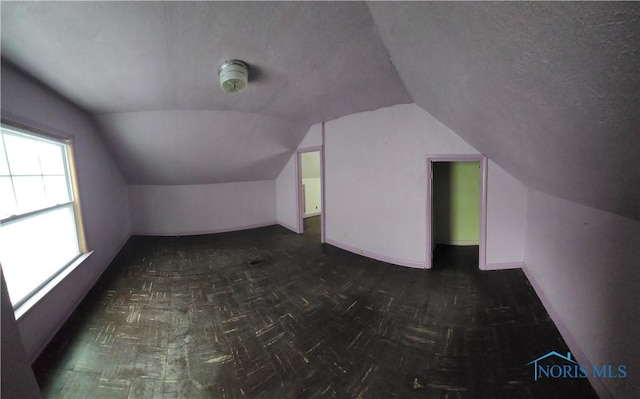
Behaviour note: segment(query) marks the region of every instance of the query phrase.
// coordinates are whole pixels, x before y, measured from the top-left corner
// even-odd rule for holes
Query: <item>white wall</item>
[[[222,232],[276,224],[275,183],[272,179],[267,181],[243,182],[203,185],[157,186],[149,185],[129,185],[129,192],[133,233],[148,235],[184,235]]]
[[[303,152],[300,154],[301,160],[301,172],[302,178],[320,178],[321,172],[320,151],[312,151],[310,152]]]
[[[492,270],[515,267],[521,267],[524,259],[524,251],[526,220],[527,188],[521,183],[493,162],[489,160],[488,165],[487,220],[487,270]]]
[[[284,227],[297,233],[301,233],[298,229],[297,198],[296,161],[297,153],[294,153],[276,179],[276,196],[277,222]],[[308,148],[322,146],[322,124],[320,123],[311,126],[299,145],[297,150]]]
[[[638,260],[640,256],[640,223],[636,221],[567,201],[529,189],[526,235],[525,257],[526,271],[536,290],[576,358],[583,364],[627,364],[629,373],[626,379],[604,380],[607,389],[615,398],[632,398],[640,391],[640,347],[637,342],[640,332],[640,271]],[[599,381],[591,381],[602,397],[608,397]]]
[[[303,215],[309,215],[316,214],[321,212],[321,168],[320,151],[313,151],[311,152],[304,152],[300,154],[301,166],[301,179],[304,186],[304,204]]]
[[[7,65],[2,64],[2,117],[37,128],[64,136],[72,136],[77,172],[77,179],[88,248],[95,251],[83,264],[72,272],[17,322],[29,360],[33,360],[50,340],[91,287],[130,235],[131,230],[127,187],[118,168],[103,144],[95,124],[87,114],[44,87]]]
[[[321,178],[302,178],[302,182],[305,187],[305,210],[304,208],[305,215],[309,215],[319,213],[321,212]]]

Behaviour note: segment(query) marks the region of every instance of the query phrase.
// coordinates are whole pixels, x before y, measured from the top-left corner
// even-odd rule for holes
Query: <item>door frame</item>
[[[426,254],[425,269],[431,269],[433,261],[433,190],[433,162],[472,162],[479,161],[480,167],[480,197],[479,246],[479,270],[486,270],[486,265],[487,199],[487,170],[488,162],[486,156],[479,154],[439,154],[435,155],[426,155],[426,162],[427,189],[426,196]]]
[[[324,146],[320,145],[321,146],[315,146],[303,148],[296,151],[296,171],[297,219],[297,225],[298,233],[301,234],[304,232],[303,218],[304,210],[304,196],[302,192],[303,188],[302,179],[302,153],[319,152],[320,166],[321,201],[321,243],[325,243],[325,189],[324,178],[325,174],[324,165]]]

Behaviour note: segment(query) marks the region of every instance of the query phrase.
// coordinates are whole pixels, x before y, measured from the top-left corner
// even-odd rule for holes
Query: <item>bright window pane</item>
[[[61,145],[45,142],[39,142],[39,149],[40,163],[42,174],[47,175],[64,175],[65,173],[63,152],[63,148]]]
[[[68,146],[64,142],[30,134],[26,131],[3,126],[1,130],[0,144],[4,143],[0,150],[0,220],[0,259],[11,301],[15,308],[49,281],[80,254],[80,245],[76,228],[75,211],[66,153]]]
[[[38,141],[32,139],[6,134],[4,137],[10,168],[13,175],[40,175],[41,173],[38,151]]]
[[[46,207],[47,203],[44,188],[43,179],[39,176],[35,177],[29,176],[14,176],[13,180],[16,198],[18,205],[19,212],[24,213]]]
[[[67,180],[65,176],[45,176],[43,177],[47,203],[53,205],[60,204],[68,202],[72,199],[69,196],[69,191],[67,185]]]
[[[74,217],[73,206],[69,206],[53,210],[22,219],[0,226],[0,261],[7,282],[7,286],[12,303],[15,304],[23,299],[63,267],[75,258],[79,253]]]
[[[0,138],[0,176],[3,175],[9,175],[9,171],[8,166],[6,159],[6,156],[4,148],[4,142],[1,136]]]
[[[5,218],[9,216],[13,215],[17,213],[13,191],[10,177],[0,177],[0,218]]]

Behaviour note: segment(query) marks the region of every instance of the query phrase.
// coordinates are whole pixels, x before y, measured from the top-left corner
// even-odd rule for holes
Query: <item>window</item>
[[[8,293],[15,310],[78,258],[85,250],[80,228],[79,205],[75,194],[70,145],[68,141],[3,123],[1,127],[0,144],[0,261],[7,285]]]

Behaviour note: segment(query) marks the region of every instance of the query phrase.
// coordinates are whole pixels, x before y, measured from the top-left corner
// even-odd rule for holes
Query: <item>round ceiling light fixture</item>
[[[224,61],[219,70],[220,87],[223,91],[232,93],[241,91],[247,86],[249,71],[247,64],[240,60],[232,59],[234,60]]]

